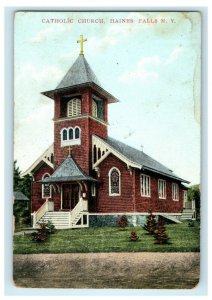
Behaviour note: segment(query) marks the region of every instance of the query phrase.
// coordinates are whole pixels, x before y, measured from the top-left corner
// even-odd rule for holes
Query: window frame
[[[172,200],[175,201],[179,201],[179,184],[178,183],[174,183],[173,181],[172,186]],[[176,196],[178,197],[175,197]]]
[[[47,183],[43,183],[42,184],[42,199],[47,199],[52,198],[52,189],[50,184]],[[50,191],[49,196],[45,196],[44,193],[44,188],[45,184],[47,185],[48,184],[49,186]],[[46,172],[46,173],[43,174],[42,179],[43,181],[46,177],[50,177],[50,174]]]
[[[109,171],[108,175],[109,179],[109,196],[113,196],[111,197],[116,196],[114,197],[119,196],[121,195],[121,174],[120,170],[116,167],[112,167]],[[111,183],[111,174],[113,170],[116,170],[118,172],[119,176],[119,193],[112,193],[111,190],[111,186],[112,188]]]
[[[61,147],[65,147],[71,145],[81,145],[81,128],[79,126],[75,126],[75,127],[62,128],[60,132],[61,136]],[[69,139],[69,130],[73,129],[71,130],[73,130],[73,139]],[[63,133],[65,129],[67,133],[67,140],[63,140]],[[79,129],[79,138],[75,138],[75,130],[78,129]]]
[[[151,196],[151,176],[141,173],[140,176],[140,193],[142,197],[145,197],[150,198]],[[149,194],[144,194],[143,191],[144,190],[147,188],[146,187],[146,181],[143,180],[142,182],[141,178],[143,177],[148,178],[149,186]],[[144,186],[144,189],[143,188],[142,185]]]
[[[166,194],[166,180],[162,179],[158,179],[158,198],[161,199],[166,199],[167,195]],[[161,197],[160,195],[160,183],[162,183],[162,192],[163,192]]]

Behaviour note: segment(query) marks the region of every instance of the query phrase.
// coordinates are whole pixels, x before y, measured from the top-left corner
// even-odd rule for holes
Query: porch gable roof
[[[93,181],[93,182],[97,181],[97,180],[85,174],[77,164],[71,156],[68,156],[63,162],[55,171],[51,176],[47,177],[39,182],[44,183],[63,182],[78,181]]]

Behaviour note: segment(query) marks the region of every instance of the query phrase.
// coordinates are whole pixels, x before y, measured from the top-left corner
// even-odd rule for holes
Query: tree
[[[166,233],[166,229],[164,224],[164,220],[163,218],[159,218],[155,231],[154,230],[155,236],[155,242],[153,243],[158,244],[167,244],[169,240],[169,238],[167,234]]]
[[[188,201],[190,201],[194,200],[195,202],[195,204],[197,216],[199,216],[200,212],[200,185],[198,184],[196,185],[194,185],[189,188],[188,193]]]
[[[151,214],[153,213],[151,211],[150,214],[147,216],[146,223],[144,226],[144,229],[148,231],[150,234],[154,234],[154,233],[156,226],[156,222],[155,215]]]
[[[30,175],[26,175],[22,177],[21,176],[21,172],[18,166],[17,167],[17,162],[15,159],[13,169],[13,190],[15,191],[19,191],[21,192],[30,199],[31,193],[31,183],[32,179]],[[14,217],[15,215],[16,222],[25,223],[30,223],[31,219],[30,212],[30,210],[25,207],[25,203],[21,203],[21,201],[15,201],[13,209]]]

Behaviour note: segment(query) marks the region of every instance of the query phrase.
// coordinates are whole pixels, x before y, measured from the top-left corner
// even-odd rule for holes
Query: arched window
[[[62,140],[65,141],[67,140],[67,129],[63,129],[62,134]]]
[[[67,116],[70,117],[81,115],[81,100],[77,98],[73,98],[75,99],[72,99],[68,102],[67,107]]]
[[[121,193],[121,176],[120,172],[117,168],[113,167],[109,172],[109,195],[112,196],[119,196]]]
[[[49,183],[43,183],[42,186],[42,198],[51,198],[51,188]],[[44,179],[49,177],[51,175],[47,173],[46,173],[42,176],[42,180],[44,180]]]
[[[80,130],[77,126],[75,129],[75,139],[79,139],[80,137]]]
[[[69,131],[69,140],[72,140],[73,138],[73,128],[70,128]]]
[[[69,128],[65,128],[61,129],[61,147],[65,147],[71,145],[80,145],[81,143],[81,131],[80,127],[77,126],[73,128],[71,127]]]
[[[97,104],[95,100],[92,100],[92,115],[95,117],[99,116],[98,115],[98,109]]]

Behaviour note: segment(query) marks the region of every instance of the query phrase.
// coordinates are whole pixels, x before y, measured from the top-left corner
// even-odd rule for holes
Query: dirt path
[[[154,289],[158,288],[167,289],[189,289],[194,287],[198,283],[199,275],[199,253],[85,253],[79,254],[43,254],[21,255],[14,255],[14,281],[17,287],[44,288],[107,288]]]

